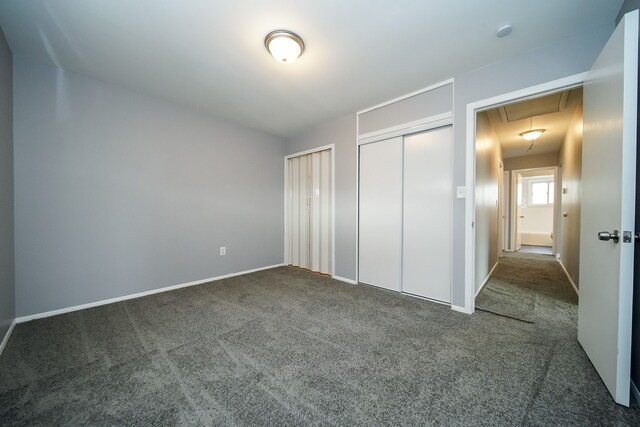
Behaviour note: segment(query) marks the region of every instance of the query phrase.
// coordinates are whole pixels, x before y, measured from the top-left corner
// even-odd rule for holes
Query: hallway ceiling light
[[[545,129],[531,129],[533,130],[526,131],[519,134],[524,140],[529,141],[534,141],[540,137],[545,131]]]
[[[301,56],[304,51],[304,43],[300,36],[288,30],[275,30],[268,34],[265,38],[264,44],[267,49],[276,60],[286,64],[294,62],[297,58]]]

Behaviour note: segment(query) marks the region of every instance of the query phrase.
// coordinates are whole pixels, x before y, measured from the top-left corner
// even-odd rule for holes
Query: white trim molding
[[[579,295],[579,291],[578,288],[574,282],[560,258],[559,253],[558,255],[557,253],[556,258],[558,262],[562,268],[574,291],[575,291],[576,295]]]
[[[498,265],[498,262],[496,262],[489,272],[488,274],[479,288],[476,292],[475,294],[475,298],[477,298],[477,297],[485,286],[489,281],[491,277]]]
[[[85,309],[114,303],[146,296],[198,285],[210,282],[247,274],[270,269],[284,266],[284,264],[277,264],[249,270],[208,278],[171,286],[151,290],[142,292],[84,304],[64,308],[15,318],[15,323],[22,323],[37,319],[44,318]]]
[[[0,356],[1,356],[8,342],[15,327],[17,323],[17,319],[14,319],[0,344]]]
[[[392,138],[398,136],[403,136],[454,124],[453,123],[453,112],[449,111],[444,113],[432,116],[426,118],[371,132],[358,136],[358,145],[366,144]]]
[[[357,284],[357,281],[355,280],[350,279],[334,275],[333,274],[332,278],[339,281],[351,284]]]
[[[415,91],[401,96],[359,111],[355,114],[361,115],[380,108],[393,104],[398,102],[433,90],[453,83],[455,79],[451,78],[424,88]]]
[[[451,305],[451,309],[454,311],[466,314],[468,314],[465,308],[465,307],[458,306],[454,305]]]
[[[466,164],[465,172],[466,176],[465,184],[466,188],[465,215],[465,301],[464,312],[470,314],[475,311],[475,226],[475,189],[476,145],[475,141],[476,125],[476,113],[482,111],[496,107],[502,104],[530,99],[546,94],[581,86],[585,80],[587,73],[585,72],[496,96],[470,103],[466,105]]]

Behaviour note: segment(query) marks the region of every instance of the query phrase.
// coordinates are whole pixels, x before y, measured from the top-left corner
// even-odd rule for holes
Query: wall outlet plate
[[[220,256],[225,256],[226,254],[226,247],[222,246],[224,247],[220,247]]]

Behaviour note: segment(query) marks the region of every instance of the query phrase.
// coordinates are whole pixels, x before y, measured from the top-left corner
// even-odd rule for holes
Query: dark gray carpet
[[[531,323],[535,322],[539,309],[548,308],[541,316],[548,320],[555,320],[559,316],[564,320],[573,318],[577,320],[577,309],[578,299],[564,272],[554,256],[525,253],[519,253],[505,252],[493,274],[476,299],[476,309],[485,311]]]
[[[470,316],[454,312],[448,307],[371,287],[341,283],[328,278],[288,268],[280,268],[17,325],[0,362],[0,425],[547,425],[640,425],[640,411],[615,405],[576,341],[574,311],[568,321],[526,323],[480,311]]]

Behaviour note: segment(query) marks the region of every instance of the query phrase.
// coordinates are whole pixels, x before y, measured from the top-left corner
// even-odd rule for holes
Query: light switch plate
[[[456,190],[456,198],[459,199],[465,199],[466,197],[466,187],[464,186],[458,186]]]

